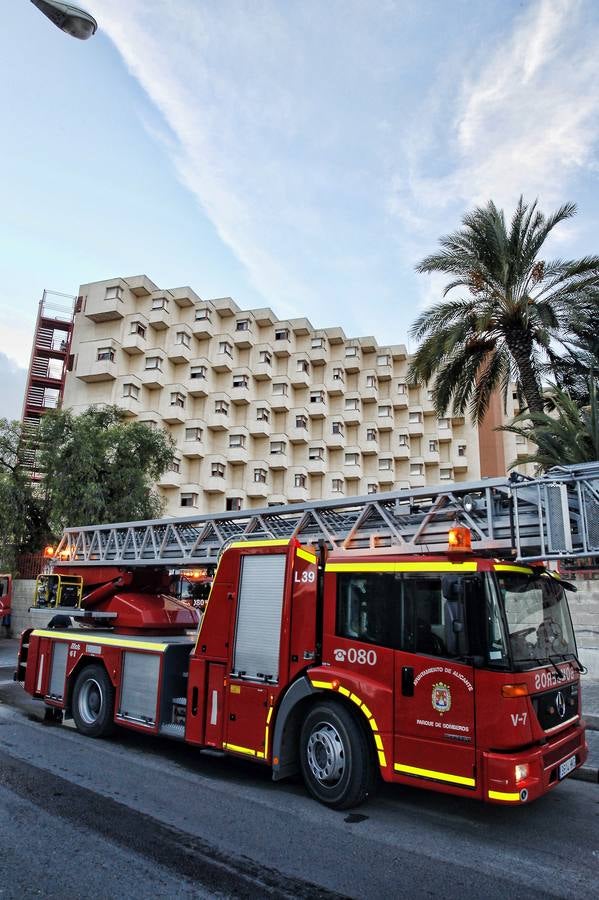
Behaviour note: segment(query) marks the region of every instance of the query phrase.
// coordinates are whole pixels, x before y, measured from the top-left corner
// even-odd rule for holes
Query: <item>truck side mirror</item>
[[[459,634],[463,632],[464,630],[464,623],[461,621],[457,620],[453,620],[452,625],[453,633],[455,634]]]

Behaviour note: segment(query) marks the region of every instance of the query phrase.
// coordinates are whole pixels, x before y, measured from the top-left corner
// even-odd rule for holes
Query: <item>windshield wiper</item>
[[[561,657],[565,659],[572,659],[576,662],[578,669],[579,674],[588,674],[588,668],[583,665],[577,656],[577,655],[572,652],[565,654],[560,654]]]
[[[535,661],[541,664],[550,664],[555,670],[559,679],[563,680],[567,677],[565,673],[561,670],[558,667],[553,660],[549,656],[544,658],[535,658]]]

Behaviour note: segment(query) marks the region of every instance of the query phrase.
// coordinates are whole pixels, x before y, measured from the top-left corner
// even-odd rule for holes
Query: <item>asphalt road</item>
[[[549,795],[525,808],[494,807],[409,788],[382,786],[376,798],[352,813],[331,811],[308,799],[300,782],[273,784],[267,770],[245,762],[200,754],[184,745],[123,732],[106,741],[85,739],[68,726],[44,726],[39,720],[43,707],[26,697],[19,686],[6,681],[11,671],[0,670],[0,899],[37,896],[55,898],[180,897],[415,898],[510,898],[587,897],[595,895],[599,877],[599,786],[569,779]]]

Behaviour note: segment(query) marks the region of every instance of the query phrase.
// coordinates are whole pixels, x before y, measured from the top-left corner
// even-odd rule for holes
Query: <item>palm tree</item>
[[[551,374],[557,387],[565,391],[581,405],[589,405],[589,378],[599,379],[599,335],[596,330],[599,319],[599,294],[591,298],[595,308],[587,312],[583,311],[573,315],[569,327],[570,332],[563,341],[563,352],[558,354],[551,351]]]
[[[508,230],[503,212],[492,202],[465,215],[460,230],[440,239],[441,251],[424,258],[416,268],[421,273],[441,272],[452,278],[443,291],[443,298],[456,288],[466,289],[467,294],[459,299],[447,299],[422,312],[410,330],[411,336],[422,342],[411,363],[408,377],[412,383],[434,381],[433,398],[438,415],[443,415],[450,406],[458,416],[468,410],[473,420],[479,422],[483,419],[494,391],[501,388],[505,399],[514,380],[529,410],[534,413],[543,411],[541,376],[549,357],[551,341],[560,340],[566,335],[571,314],[588,308],[590,292],[599,285],[599,256],[590,256],[577,260],[545,260],[539,257],[543,244],[557,224],[573,216],[577,210],[574,204],[566,204],[547,217],[537,209],[536,201],[528,206],[521,196]]]
[[[565,391],[557,388],[550,393],[553,408],[551,413],[541,412],[524,412],[517,416],[510,425],[499,429],[522,436],[536,445],[534,452],[511,463],[510,468],[526,463],[533,463],[541,472],[557,465],[574,464],[599,460],[599,403],[596,379],[591,376],[588,380],[587,389],[589,397],[589,405],[583,407]]]

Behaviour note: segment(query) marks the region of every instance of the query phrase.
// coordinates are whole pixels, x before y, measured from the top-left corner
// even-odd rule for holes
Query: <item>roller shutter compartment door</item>
[[[235,640],[234,673],[248,679],[277,681],[279,673],[279,654],[286,561],[286,554],[245,556],[242,560]]]

